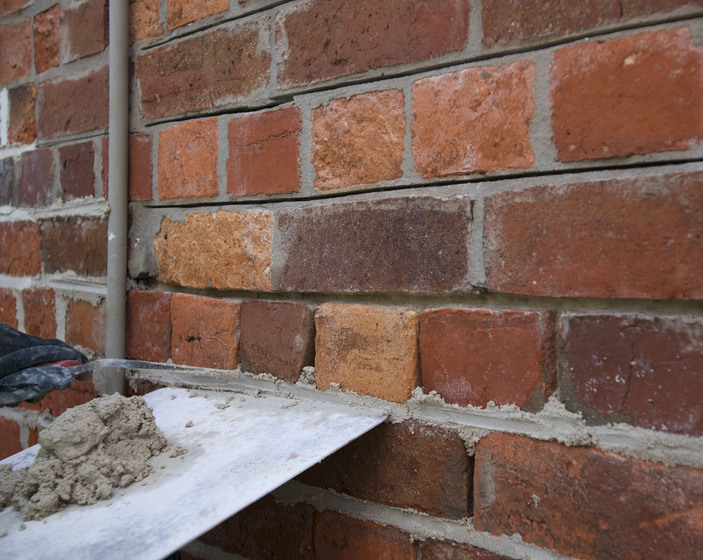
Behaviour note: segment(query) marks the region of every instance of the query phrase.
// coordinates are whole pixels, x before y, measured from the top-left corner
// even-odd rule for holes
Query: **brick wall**
[[[131,102],[128,357],[272,375],[288,384],[304,379],[343,402],[351,391],[367,400],[383,399],[392,420],[203,536],[184,551],[185,558],[555,558],[615,559],[651,556],[694,559],[703,545],[700,506],[703,490],[703,317],[701,313],[703,258],[703,3],[696,0],[602,2],[457,0],[187,2],[183,0],[132,1],[133,74]],[[100,354],[104,313],[104,195],[107,191],[106,104],[84,102],[107,97],[103,3],[9,3],[0,21],[0,77],[9,109],[0,179],[0,240],[13,250],[0,254],[0,314],[21,328],[48,328],[37,316],[53,304],[55,332]],[[8,418],[2,429],[10,452],[31,439]],[[71,25],[95,17],[94,37],[73,37]],[[131,391],[144,392],[157,381],[134,379]],[[34,46],[8,50],[3,41]]]

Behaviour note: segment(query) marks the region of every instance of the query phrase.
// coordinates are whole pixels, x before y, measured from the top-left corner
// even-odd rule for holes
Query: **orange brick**
[[[56,322],[55,299],[54,291],[50,289],[38,289],[34,290],[27,290],[22,293],[24,315],[25,333],[43,338],[52,338],[56,336],[57,323]]]
[[[170,305],[171,293],[151,291],[132,290],[128,292],[127,303],[126,355],[130,358],[151,361],[167,361],[171,354],[171,326]]]
[[[210,0],[206,1],[180,0],[169,0],[167,22],[168,29],[174,29],[195,21],[229,10],[229,0]]]
[[[0,288],[0,322],[3,322],[16,329],[18,326],[16,315],[16,299],[13,290],[6,288]]]
[[[50,68],[59,66],[60,60],[61,27],[60,25],[61,7],[59,3],[55,5],[43,12],[36,15],[33,22],[35,67],[38,74]]]
[[[129,2],[130,16],[130,41],[134,42],[145,39],[161,37],[164,33],[159,23],[161,0],[134,0]]]
[[[41,246],[42,240],[39,225],[33,222],[8,222],[0,224],[0,245],[3,249],[0,253],[0,273],[15,276],[29,276],[41,273]]]
[[[66,342],[72,345],[77,345],[91,350],[101,355],[105,353],[105,327],[106,313],[105,302],[101,301],[97,306],[85,301],[71,300],[68,304],[66,323]]]

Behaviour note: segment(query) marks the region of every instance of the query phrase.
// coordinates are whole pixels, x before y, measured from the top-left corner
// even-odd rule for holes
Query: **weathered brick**
[[[31,276],[41,273],[41,245],[42,241],[39,225],[33,222],[23,221],[0,223],[0,245],[3,249],[0,253],[0,273],[15,276]]]
[[[198,111],[218,107],[248,98],[259,89],[267,86],[269,81],[269,67],[271,58],[268,43],[258,25],[248,23],[229,27],[219,27],[151,50],[137,59],[137,74],[141,87],[142,112],[146,117],[155,118]]]
[[[471,219],[471,201],[462,197],[443,199],[427,196],[401,197],[313,206],[280,212],[278,218],[282,259],[278,286],[284,290],[308,292],[444,292],[464,289],[469,266],[467,242]]]
[[[236,195],[246,195],[291,193],[300,191],[299,134],[302,128],[301,111],[299,107],[287,108],[256,113],[233,119],[228,124],[229,146],[229,157],[227,163],[227,192]]]
[[[406,123],[403,91],[391,90],[356,95],[348,99],[338,99],[314,110],[312,130],[313,146],[312,150],[313,164],[316,172],[315,185],[318,189],[329,190],[393,179],[401,177]]]
[[[55,338],[57,329],[56,316],[55,295],[53,289],[34,289],[22,291],[22,296],[24,315],[24,321],[25,333],[42,338]]]
[[[200,537],[201,542],[220,548],[224,551],[241,555],[252,560],[313,560],[313,521],[315,514],[312,506],[302,503],[287,505],[277,502],[267,495]]]
[[[325,390],[330,388],[332,383],[338,383],[342,389],[401,403],[408,399],[419,380],[418,347],[418,333],[419,321],[418,314],[411,309],[379,307],[360,305],[323,304],[317,310],[315,315],[316,337],[315,378],[318,388]]]
[[[0,17],[3,17],[12,13],[16,12],[20,10],[29,4],[30,0],[0,0]]]
[[[159,389],[164,388],[164,386],[152,382],[146,379],[131,377],[134,373],[134,369],[130,373],[130,377],[128,380],[125,384],[125,396],[129,397],[137,395],[142,396]]]
[[[63,390],[56,390],[47,394],[37,403],[21,403],[18,407],[39,412],[47,412],[53,416],[57,417],[64,413],[67,409],[86,403],[98,396],[98,394],[94,387],[92,378],[84,381],[74,380],[68,388]]]
[[[32,63],[32,27],[30,19],[27,19],[15,24],[7,24],[0,26],[0,84],[12,81],[29,75]]]
[[[397,424],[384,424],[357,439],[299,476],[302,482],[350,495],[356,498],[403,508],[410,508],[435,516],[458,519],[469,516],[472,508],[470,501],[473,467],[472,459],[468,455],[462,439],[455,433],[412,420]]]
[[[166,362],[171,355],[171,320],[170,307],[171,293],[152,291],[130,290],[127,295],[126,355],[128,358],[159,362]]]
[[[20,438],[20,429],[19,425],[15,420],[11,420],[0,416],[0,460],[7,458],[23,450]]]
[[[675,150],[683,150],[698,144],[703,135],[703,48],[692,46],[690,28],[679,28],[646,33],[603,42],[580,44],[556,51],[551,68],[552,125],[555,142],[561,161],[608,158]]]
[[[160,199],[207,196],[215,196],[218,191],[217,166],[218,141],[217,126],[217,117],[187,122],[174,125],[160,132],[158,148],[158,194]]]
[[[288,54],[279,61],[278,74],[279,83],[289,86],[302,85],[357,72],[423,60],[462,50],[468,40],[469,4],[466,0],[393,0],[379,3],[368,0],[349,2],[342,0],[323,1],[315,0],[295,6],[281,13],[277,22],[276,39],[278,48]]]
[[[91,350],[102,356],[105,351],[105,334],[106,308],[104,299],[96,304],[87,301],[75,300],[70,300],[67,307],[65,335],[66,343]]]
[[[129,19],[130,27],[130,41],[133,42],[153,38],[157,38],[163,36],[163,30],[160,24],[160,12],[161,0],[130,0],[130,15]]]
[[[21,153],[18,179],[19,201],[21,206],[39,207],[48,204],[51,200],[51,193],[53,178],[52,170],[53,166],[53,157],[51,148],[42,148]]]
[[[703,322],[700,318],[630,314],[566,314],[561,321],[561,340],[564,364],[560,374],[560,396],[570,410],[582,412],[589,422],[625,421],[640,427],[696,435],[703,434],[703,380],[699,374],[703,367]]]
[[[487,284],[490,291],[530,295],[623,298],[700,298],[703,294],[700,278],[703,273],[703,247],[699,241],[703,231],[703,173],[684,173],[669,175],[573,184],[562,187],[538,187],[519,192],[504,192],[486,200],[485,237]]]
[[[478,67],[421,79],[413,84],[413,152],[416,169],[425,177],[430,177],[511,169],[525,169],[534,166],[534,156],[530,141],[530,123],[535,115],[534,83],[536,76],[535,64],[529,61],[519,61],[508,66],[496,67]]]
[[[204,288],[268,291],[272,290],[270,269],[272,262],[273,226],[274,220],[271,212],[263,210],[249,210],[238,212],[218,211],[214,213],[207,213],[186,215],[184,223],[164,218],[161,229],[154,242],[155,251],[159,265],[159,277],[165,282],[177,285]],[[192,250],[197,245],[198,251]]]
[[[303,367],[314,365],[314,314],[308,306],[299,303],[250,300],[241,303],[241,334],[239,348],[240,361],[244,370],[256,373],[268,373],[292,383],[297,382]]]
[[[67,59],[72,60],[101,52],[108,46],[109,35],[108,0],[88,0],[77,4],[72,4],[64,10],[63,19],[67,41]]]
[[[666,557],[684,560],[698,558],[703,544],[703,533],[700,529],[700,505],[703,498],[703,472],[685,467],[672,467],[587,448],[568,447],[554,442],[538,441],[506,434],[495,434],[482,439],[477,445],[475,470],[475,525],[478,530],[507,535],[519,533],[524,541],[565,554],[589,560],[599,559],[648,558],[653,550],[666,551]]]
[[[54,67],[58,67],[60,62],[61,26],[61,6],[57,3],[47,10],[36,15],[33,24],[34,48],[34,59],[36,72],[40,73]]]
[[[92,142],[83,142],[59,148],[60,170],[60,181],[64,198],[78,198],[95,196],[94,150]]]
[[[6,205],[10,205],[13,203],[13,199],[15,180],[14,168],[15,169],[14,159],[10,157],[7,158],[0,159],[0,206]]]
[[[37,138],[37,126],[35,114],[36,89],[34,83],[29,83],[8,90],[9,105],[8,138],[9,144],[31,144],[35,142]]]
[[[470,545],[462,544],[451,541],[442,541],[429,539],[420,542],[418,545],[421,552],[421,558],[424,560],[509,560],[507,557],[484,550]]]
[[[190,0],[171,0],[168,2],[167,29],[174,29],[195,21],[229,10],[229,0],[211,0],[207,2],[193,2]]]
[[[152,150],[152,139],[149,133],[133,133],[129,135],[128,181],[129,201],[149,201],[153,199],[152,184],[153,175]],[[103,197],[107,200],[109,192],[109,137],[105,137],[102,142],[102,169]]]
[[[12,289],[6,288],[0,288],[0,321],[7,324],[16,329],[18,327],[17,316],[17,307],[15,295]]]
[[[234,369],[237,364],[237,351],[239,336],[239,305],[233,302],[185,294],[173,294],[171,301],[171,315],[172,333],[171,356],[174,363],[221,369]]]
[[[41,226],[42,236],[42,243],[41,256],[45,273],[73,271],[77,274],[83,276],[105,276],[107,267],[107,221],[96,219],[69,218],[44,221]]]
[[[421,314],[420,348],[423,386],[426,392],[435,391],[448,403],[484,407],[491,401],[498,405],[514,404],[523,409],[539,410],[556,387],[556,374],[554,344],[555,330],[555,318],[552,312],[473,309],[434,309]]]
[[[375,560],[381,558],[385,560],[414,560],[416,546],[409,535],[393,527],[386,527],[369,522],[356,519],[328,510],[324,510],[315,516],[314,540],[314,556],[316,560]]]
[[[106,128],[108,124],[108,68],[105,66],[82,77],[74,79],[60,79],[55,81],[40,83],[39,88],[39,110],[38,125],[40,138],[47,139],[70,134],[74,134]]]
[[[590,0],[575,2],[568,0],[525,0],[506,2],[502,0],[482,0],[483,43],[487,46],[521,43],[534,43],[544,39],[570,35],[589,30],[617,24],[639,16],[660,12],[665,13],[686,5],[701,4],[700,0],[624,0],[617,2],[606,0]]]

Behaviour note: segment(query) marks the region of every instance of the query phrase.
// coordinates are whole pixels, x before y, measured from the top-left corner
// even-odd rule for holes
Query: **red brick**
[[[192,0],[171,0],[168,2],[167,29],[174,29],[199,20],[229,10],[229,0],[211,0],[206,2],[200,1],[193,2]]]
[[[96,305],[86,301],[70,300],[67,307],[65,337],[67,343],[91,350],[102,356],[105,351],[105,332],[106,308],[104,300]]]
[[[219,369],[234,369],[237,365],[237,350],[239,338],[239,305],[235,303],[216,299],[184,294],[173,294],[171,301],[171,319],[172,323],[171,354],[174,363]]]
[[[7,324],[16,329],[17,329],[18,325],[16,314],[16,299],[13,290],[6,288],[0,288],[0,321]]]
[[[521,61],[508,66],[472,68],[419,80],[413,84],[413,152],[416,169],[425,177],[443,176],[508,169],[524,169],[533,167],[534,157],[530,142],[530,123],[535,114],[534,83],[537,71],[533,62]]]
[[[38,125],[40,138],[48,139],[70,134],[74,134],[107,128],[108,122],[108,68],[105,66],[82,77],[74,79],[60,79],[55,81],[40,83],[39,88],[39,110]]]
[[[20,10],[29,4],[30,0],[0,0],[0,18]]]
[[[70,218],[64,219],[49,220],[42,223],[42,246],[41,255],[45,273],[73,271],[77,274],[83,276],[105,276],[107,268],[107,221],[89,218]]]
[[[108,6],[107,0],[88,0],[76,5],[72,5],[64,10],[63,19],[67,41],[68,52],[67,56],[68,60],[72,60],[101,52],[109,45],[109,29]]]
[[[419,321],[418,314],[411,309],[378,307],[361,305],[324,304],[317,309],[315,316],[316,337],[315,378],[318,388],[326,390],[335,382],[343,389],[396,402],[408,400],[419,381],[418,346],[418,333]]]
[[[28,19],[15,24],[7,24],[0,26],[0,84],[12,81],[29,75],[32,64],[32,23]]]
[[[246,195],[291,193],[300,191],[299,134],[302,127],[300,107],[289,107],[235,118],[228,123],[229,145],[229,158],[227,162],[227,192],[239,196]]]
[[[7,458],[23,450],[20,438],[20,427],[16,421],[0,417],[0,460]]]
[[[21,403],[18,407],[39,412],[47,412],[53,416],[57,417],[64,413],[67,409],[84,404],[97,397],[98,394],[94,387],[92,378],[84,381],[74,380],[70,386],[64,390],[56,390],[51,392],[46,395],[37,403]]]
[[[36,72],[40,73],[54,67],[58,67],[60,62],[61,26],[61,8],[60,4],[55,4],[54,6],[36,15],[33,24],[34,46],[34,59]]]
[[[524,541],[565,554],[591,560],[651,557],[653,551],[666,551],[666,557],[684,560],[698,558],[703,544],[700,509],[703,498],[703,472],[685,467],[671,467],[592,449],[569,447],[553,442],[538,441],[506,434],[494,434],[479,441],[476,452],[475,493],[475,525],[478,530],[507,535],[519,533]]]
[[[239,348],[242,369],[255,373],[268,373],[292,383],[297,382],[303,367],[314,365],[314,340],[315,336],[313,311],[307,306],[299,303],[251,300],[241,303],[241,332]]]
[[[415,560],[415,545],[409,535],[393,527],[385,527],[373,523],[352,518],[332,511],[324,510],[315,516],[314,542],[315,560],[376,560],[380,558],[387,560]]]
[[[434,516],[458,519],[470,515],[471,506],[470,501],[473,465],[461,438],[455,433],[439,428],[422,424],[414,420],[396,424],[384,424],[360,437],[304,473],[298,478],[304,483],[330,489],[361,499],[402,508],[411,508]]]
[[[461,544],[451,541],[428,540],[419,542],[419,548],[421,552],[421,558],[424,560],[509,560],[508,557],[500,555],[469,545]]]
[[[264,33],[256,23],[252,24],[247,23],[230,27],[219,27],[151,50],[137,59],[137,75],[141,88],[142,113],[148,119],[212,109],[248,99],[258,90],[267,86],[269,81],[269,68],[271,57],[267,40],[262,37]]]
[[[152,139],[150,134],[144,133],[134,133],[129,135],[129,146],[128,179],[129,201],[149,201],[153,199],[152,186],[153,171],[152,156]],[[103,197],[107,200],[109,189],[109,138],[105,137],[102,142],[102,167]]]
[[[57,329],[55,301],[55,295],[53,290],[49,289],[34,289],[22,291],[22,297],[24,313],[24,321],[25,333],[42,338],[55,338]]]
[[[160,362],[164,362],[168,360],[171,354],[171,323],[170,306],[171,294],[166,292],[130,290],[127,295],[127,313],[126,354],[128,358]]]
[[[519,192],[504,192],[486,201],[485,236],[487,283],[490,291],[529,295],[622,298],[700,298],[703,294],[700,278],[703,273],[703,247],[699,241],[703,231],[703,173],[682,173],[669,175],[573,184],[562,187],[538,187]]]
[[[35,142],[37,138],[37,126],[35,114],[36,89],[34,83],[30,83],[13,88],[8,91],[9,105],[8,140],[10,144],[31,144]]]
[[[570,410],[581,411],[589,421],[598,424],[610,421],[625,421],[640,427],[692,435],[703,435],[703,380],[700,375],[703,365],[703,320],[696,318],[632,314],[566,314],[562,320],[561,329],[564,363],[560,375],[560,395]]]
[[[167,283],[198,288],[235,289],[271,291],[271,273],[274,217],[271,212],[263,210],[247,210],[239,212],[221,211],[186,215],[184,223],[169,219],[164,219],[159,233],[154,241],[154,246],[159,268],[159,277]],[[193,251],[194,246],[198,247],[198,251]]]
[[[279,62],[278,75],[279,83],[290,86],[307,84],[366,70],[425,60],[462,50],[468,40],[469,2],[462,0],[393,0],[384,2],[331,0],[327,1],[315,0],[298,5],[279,16],[276,32],[277,47],[288,54]]]
[[[0,247],[4,247],[0,254],[0,273],[15,276],[29,276],[41,274],[41,245],[42,241],[39,225],[33,222],[0,222]]]
[[[53,157],[51,148],[42,148],[21,153],[18,180],[19,200],[20,206],[41,207],[51,202]]]
[[[209,545],[218,547],[227,552],[243,555],[250,560],[313,560],[313,544],[312,540],[314,511],[310,505],[302,503],[287,505],[276,502],[270,496],[266,496],[203,535],[200,540]]]
[[[302,292],[419,292],[434,293],[465,289],[469,263],[467,244],[471,219],[471,201],[465,198],[440,199],[428,196],[408,196],[403,198],[391,198],[311,206],[280,212],[278,218],[282,260],[279,281],[279,289]]]
[[[660,12],[665,13],[686,5],[701,5],[700,0],[622,0],[618,2],[607,0],[591,0],[575,2],[568,0],[524,0],[509,2],[502,0],[482,0],[483,43],[487,46],[502,45],[512,43],[535,43],[542,39],[566,36],[606,26],[611,27],[636,17]]]
[[[15,165],[13,157],[7,157],[9,158],[0,159],[0,206],[13,204],[13,200],[15,181]]]
[[[137,379],[132,378],[127,382],[125,384],[125,396],[129,397],[137,395],[142,396],[159,389],[164,388],[163,385],[156,384],[146,379],[137,378]]]
[[[565,161],[619,157],[656,152],[687,149],[698,144],[703,136],[703,48],[692,46],[689,27],[652,32],[603,42],[581,44],[556,51],[551,68],[552,129],[560,160]]]
[[[316,172],[315,187],[322,190],[331,190],[402,177],[402,163],[406,123],[404,93],[398,90],[359,94],[348,99],[338,99],[314,110],[312,130],[313,146],[312,150],[313,164]]]
[[[215,196],[218,192],[217,163],[218,146],[217,117],[187,122],[174,125],[160,132],[158,150],[158,194],[160,199],[207,196]]]
[[[92,142],[84,142],[59,148],[60,170],[60,181],[63,193],[65,198],[78,198],[95,196],[94,150]]]
[[[133,42],[153,38],[157,38],[163,36],[163,30],[160,24],[160,12],[161,0],[130,0],[130,14],[129,18],[130,28],[130,41]]]
[[[436,391],[447,403],[485,407],[491,400],[497,405],[514,404],[523,409],[539,410],[556,387],[556,376],[554,342],[555,333],[554,314],[550,312],[473,309],[438,309],[424,312],[421,317],[420,347],[424,392]]]

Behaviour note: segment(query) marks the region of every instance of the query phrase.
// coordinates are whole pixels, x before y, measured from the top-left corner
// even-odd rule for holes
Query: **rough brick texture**
[[[534,162],[534,155],[530,143],[530,122],[535,115],[534,83],[537,70],[532,62],[522,61],[509,66],[471,68],[457,72],[425,78],[413,83],[413,153],[417,170],[425,177],[443,176],[517,168],[531,168]]]
[[[76,5],[70,5],[64,10],[63,18],[67,40],[67,59],[72,60],[101,52],[108,46],[109,38],[108,0],[88,0]]]
[[[703,294],[700,278],[703,271],[703,245],[699,242],[703,231],[703,216],[699,210],[703,204],[703,173],[690,173],[575,184],[562,187],[538,187],[519,192],[507,192],[488,199],[486,203],[485,238],[487,279],[489,290],[529,295],[624,298],[701,298]]]
[[[315,186],[324,191],[402,177],[403,144],[406,127],[404,93],[398,90],[358,94],[348,99],[335,100],[323,107],[319,107],[313,111],[313,165],[316,171]]]
[[[9,156],[8,158],[0,159],[0,206],[6,205],[10,205],[13,203],[15,179],[15,160]]]
[[[206,2],[202,1],[182,0],[172,0],[168,2],[167,25],[169,29],[174,29],[195,21],[229,10],[229,0],[211,0]]]
[[[263,32],[253,23],[233,27],[217,28],[152,50],[137,59],[137,74],[141,87],[142,112],[144,116],[153,118],[198,111],[217,107],[235,100],[246,99],[258,89],[267,86],[269,78],[268,74],[271,57],[268,48],[268,41],[262,37]]]
[[[299,135],[302,129],[301,110],[297,107],[290,107],[235,118],[228,123],[229,147],[229,157],[227,163],[227,192],[236,195],[247,195],[292,193],[300,191]]]
[[[97,305],[87,301],[71,300],[68,304],[66,316],[66,342],[103,355],[105,351],[105,337],[106,307],[103,299]]]
[[[373,523],[352,518],[332,511],[325,510],[315,515],[314,544],[314,559],[319,560],[372,560],[380,558],[387,560],[414,560],[416,546],[411,540],[409,535],[393,527],[386,527]]]
[[[563,317],[561,325],[564,365],[560,375],[560,394],[569,409],[583,412],[589,421],[600,423],[608,421],[626,421],[640,427],[700,436],[703,432],[703,380],[699,372],[703,369],[703,321],[699,318],[629,314],[568,314]]]
[[[41,73],[51,68],[59,66],[60,60],[61,32],[61,8],[60,4],[56,4],[47,10],[36,15],[33,24],[34,46],[34,59],[36,72]]]
[[[57,328],[55,298],[54,290],[49,289],[34,289],[22,291],[22,298],[24,313],[24,331],[28,334],[44,338],[55,338]]]
[[[420,347],[422,370],[422,381],[425,392],[436,391],[447,403],[485,407],[491,400],[497,405],[515,404],[522,409],[539,410],[556,387],[556,376],[554,342],[554,316],[551,312],[468,309],[437,309],[423,313],[421,317]]]
[[[53,138],[65,135],[85,132],[108,127],[108,70],[107,66],[75,79],[68,78],[39,84],[39,110],[38,125],[40,138]]]
[[[562,161],[618,157],[655,152],[686,149],[698,144],[703,136],[703,48],[692,46],[690,28],[679,28],[641,34],[599,43],[595,42],[568,47],[555,53],[551,69],[552,124],[555,143]]]
[[[218,190],[217,169],[218,137],[216,117],[202,120],[190,121],[172,126],[159,133],[158,158],[158,194],[160,199],[217,195]]]
[[[407,400],[418,383],[418,314],[411,309],[377,307],[361,305],[323,304],[317,310],[315,315],[316,337],[315,378],[318,388],[325,390],[330,388],[332,383],[337,383],[343,389],[392,401],[401,402]]]
[[[416,421],[407,421],[400,424],[384,424],[362,436],[298,477],[304,483],[331,489],[361,499],[402,508],[409,508],[440,517],[459,519],[470,515],[471,507],[470,499],[472,482],[473,462],[468,456],[462,439],[456,434],[443,429],[422,424]]]
[[[703,544],[703,534],[700,529],[700,505],[703,498],[703,472],[685,467],[671,467],[586,448],[577,448],[505,434],[495,434],[481,440],[477,446],[475,472],[475,525],[479,530],[508,535],[519,533],[525,541],[569,555],[590,560],[600,559],[647,558],[653,550],[666,551],[667,557],[685,560],[698,558]]]
[[[0,321],[9,325],[14,328],[18,327],[17,318],[17,304],[14,292],[8,288],[0,288]]]
[[[127,324],[125,346],[125,350],[127,358],[161,362],[167,361],[171,355],[171,323],[170,306],[171,294],[166,292],[130,290],[127,295]]]
[[[92,219],[69,218],[46,221],[42,223],[42,245],[41,256],[45,273],[73,271],[80,276],[105,276],[107,268],[107,221]]]
[[[35,111],[36,89],[34,84],[30,83],[9,90],[8,95],[10,110],[8,126],[8,140],[10,144],[31,144],[35,142],[37,138],[37,125],[35,117]]]
[[[508,557],[496,554],[470,545],[462,544],[450,541],[428,540],[420,541],[419,546],[422,560],[508,560]]]
[[[10,222],[0,223],[0,245],[3,249],[0,253],[0,273],[15,276],[32,276],[40,273],[42,268],[41,253],[42,235],[37,223],[25,221]]]
[[[471,215],[471,202],[464,198],[441,200],[427,195],[313,206],[282,212],[278,218],[283,258],[279,281],[281,289],[294,291],[365,292],[444,292],[463,288],[468,270],[467,238],[469,234]]]
[[[20,429],[19,425],[16,421],[0,417],[0,460],[4,459],[22,451],[22,444],[20,440]]]
[[[32,63],[32,25],[29,19],[15,24],[7,24],[0,26],[0,84],[12,81],[29,75]]]
[[[297,6],[279,16],[276,31],[277,47],[288,54],[279,62],[278,75],[280,83],[291,86],[310,83],[360,71],[427,59],[461,50],[467,42],[470,4],[465,0],[393,0],[381,3],[364,0],[349,2],[342,0],[323,1],[315,0]]]
[[[95,196],[94,149],[92,142],[84,142],[59,148],[60,170],[60,183],[65,198],[79,198],[91,196]]]
[[[130,0],[130,38],[131,42],[152,38],[162,37],[164,31],[159,24],[161,0]]]
[[[52,150],[48,147],[25,152],[21,155],[18,179],[19,199],[20,206],[40,207],[49,203],[51,199],[51,193],[53,178],[52,174],[53,162]]]
[[[154,242],[155,250],[159,263],[159,276],[165,282],[184,286],[221,289],[271,290],[270,268],[272,262],[273,216],[270,212],[262,210],[250,210],[239,212],[221,212],[187,215],[184,224],[167,218],[162,222],[161,229]],[[194,244],[199,248],[193,252]]]
[[[20,10],[26,6],[31,0],[2,0],[0,3],[0,18]]]
[[[175,363],[220,369],[234,369],[237,364],[237,351],[239,335],[239,305],[232,302],[184,294],[173,294],[171,301],[171,357]]]
[[[239,355],[243,370],[255,373],[268,373],[286,381],[294,383],[298,380],[303,367],[314,365],[314,341],[315,333],[313,311],[307,306],[299,303],[251,300],[241,303],[241,331]]]

